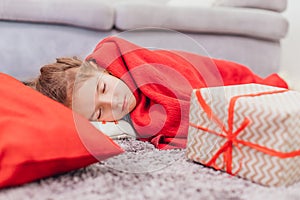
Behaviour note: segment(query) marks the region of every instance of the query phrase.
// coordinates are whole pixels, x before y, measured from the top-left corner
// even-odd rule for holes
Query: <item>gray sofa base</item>
[[[280,44],[276,41],[269,41],[234,35],[222,35],[206,33],[207,34],[185,33],[181,33],[170,30],[162,29],[141,29],[121,32],[114,29],[106,32],[52,24],[50,25],[31,23],[25,23],[5,21],[0,21],[1,34],[0,47],[0,71],[21,80],[26,80],[35,77],[39,72],[41,66],[48,63],[54,62],[56,57],[69,56],[76,56],[83,59],[90,53],[101,39],[110,35],[117,35],[145,47],[152,48],[160,48],[181,50],[193,52],[212,57],[230,60],[249,66],[253,71],[262,76],[265,76],[271,73],[278,72],[280,60]]]

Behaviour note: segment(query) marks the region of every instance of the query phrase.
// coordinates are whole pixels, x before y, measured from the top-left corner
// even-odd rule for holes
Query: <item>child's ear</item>
[[[98,69],[99,68],[95,60],[93,58],[92,60],[88,60],[88,61],[90,65],[91,66],[96,69]]]
[[[104,68],[100,67],[99,66],[93,58],[92,60],[90,60],[88,61],[93,68],[101,72],[106,72],[106,70]]]

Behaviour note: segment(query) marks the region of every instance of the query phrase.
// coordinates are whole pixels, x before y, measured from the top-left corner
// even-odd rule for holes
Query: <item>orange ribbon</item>
[[[276,156],[282,158],[288,158],[298,156],[300,155],[300,150],[295,151],[286,153],[277,151],[246,141],[237,139],[237,136],[250,124],[250,120],[246,117],[240,126],[236,131],[233,131],[234,115],[234,109],[236,101],[240,98],[245,97],[255,97],[264,95],[282,93],[289,90],[279,90],[275,91],[263,92],[252,94],[240,95],[232,97],[229,104],[228,113],[228,131],[224,125],[218,117],[214,114],[212,110],[209,106],[205,101],[198,89],[195,94],[200,104],[204,111],[208,116],[211,119],[221,128],[221,132],[217,132],[208,128],[191,123],[189,124],[196,128],[216,135],[227,139],[226,141],[207,163],[202,163],[206,165],[206,166],[210,166],[218,170],[223,168],[225,162],[226,166],[226,172],[232,175],[236,175],[240,170],[242,166],[242,160],[244,156],[242,158],[239,162],[239,167],[233,174],[232,169],[232,152],[233,146],[236,146],[240,152],[242,152],[239,144],[252,148],[264,153],[272,156]],[[218,158],[223,153],[223,164],[221,167],[217,166],[216,162]]]

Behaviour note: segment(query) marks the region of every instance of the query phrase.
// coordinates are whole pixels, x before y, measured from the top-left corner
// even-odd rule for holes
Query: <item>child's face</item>
[[[133,94],[126,84],[121,80],[107,73],[98,71],[99,73],[85,81],[79,89],[73,93],[72,108],[73,110],[82,115],[91,121],[112,121],[120,119],[133,110],[136,105],[136,100]]]

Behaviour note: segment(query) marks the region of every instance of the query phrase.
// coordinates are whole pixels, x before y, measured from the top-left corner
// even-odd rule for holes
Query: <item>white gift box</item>
[[[300,180],[300,93],[293,91],[280,88],[257,84],[247,84],[243,85],[229,86],[197,89],[193,90],[191,98],[190,113],[190,122],[186,153],[187,158],[200,163],[252,181],[267,186],[287,186]]]

